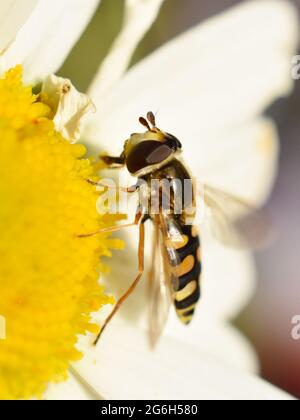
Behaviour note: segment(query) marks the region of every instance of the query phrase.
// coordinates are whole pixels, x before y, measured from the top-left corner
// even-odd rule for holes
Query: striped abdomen
[[[176,247],[177,259],[178,260],[176,270],[177,281],[175,293],[175,301],[174,301],[177,314],[180,320],[185,324],[189,324],[193,317],[196,305],[200,297],[200,286],[201,264],[201,252],[199,235],[194,226],[182,226],[183,242]]]

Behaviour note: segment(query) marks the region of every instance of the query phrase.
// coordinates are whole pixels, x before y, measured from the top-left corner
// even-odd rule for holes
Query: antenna
[[[151,131],[151,129],[148,122],[144,117],[140,117],[139,120],[140,124],[141,124],[145,127],[150,131]]]
[[[148,112],[147,117],[148,121],[150,122],[153,127],[156,127],[156,118],[153,112]]]

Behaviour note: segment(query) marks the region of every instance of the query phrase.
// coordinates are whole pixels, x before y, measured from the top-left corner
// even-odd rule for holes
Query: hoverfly
[[[149,284],[150,316],[149,329],[151,346],[155,345],[167,320],[170,306],[174,304],[179,320],[186,325],[190,323],[193,317],[197,303],[200,298],[200,280],[202,269],[200,237],[194,224],[195,212],[189,210],[196,208],[196,190],[191,175],[181,159],[182,144],[176,137],[157,128],[155,115],[149,111],[146,119],[142,117],[138,120],[148,130],[141,134],[134,134],[125,142],[122,154],[118,157],[105,156],[100,157],[109,168],[122,168],[126,166],[128,171],[140,181],[132,187],[121,189],[133,194],[146,184],[146,198],[148,202],[158,201],[158,212],[146,211],[144,206],[140,201],[134,223],[114,227],[79,237],[87,237],[101,233],[115,232],[135,225],[139,227],[139,249],[138,253],[139,271],[128,291],[119,299],[110,315],[106,320],[95,342],[96,345],[104,330],[120,307],[135,289],[144,272],[145,222],[151,219],[154,229],[152,267],[149,273]],[[209,209],[212,233],[219,240],[227,245],[238,247],[254,247],[266,237],[267,225],[261,213],[244,202],[228,194],[206,186],[203,196],[204,202]],[[169,180],[172,189],[151,190],[152,180]],[[184,200],[186,180],[192,182],[187,185],[192,185],[188,200]],[[178,200],[184,203],[180,213],[174,212]],[[167,194],[170,205],[167,212],[162,204]],[[179,180],[182,188],[177,190],[176,183],[172,185],[172,180]],[[91,184],[99,185],[89,180]],[[152,208],[150,204],[147,209]]]

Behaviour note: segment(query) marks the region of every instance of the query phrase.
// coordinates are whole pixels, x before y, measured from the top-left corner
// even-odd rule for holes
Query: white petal
[[[187,137],[183,139],[185,159],[194,174],[201,182],[205,182],[244,199],[251,204],[258,206],[265,202],[272,190],[278,169],[279,141],[276,127],[271,120],[264,118],[259,118],[242,124],[233,128],[226,129],[216,135],[209,133],[203,138],[196,139]]]
[[[69,377],[67,381],[57,384],[51,384],[48,389],[44,396],[44,400],[70,400],[74,401],[79,400],[79,401],[94,400],[98,400],[102,398],[87,384],[83,384],[78,379],[77,375],[69,374]]]
[[[253,257],[250,253],[226,248],[214,241],[204,237],[202,241],[203,255],[202,303],[199,304],[198,317],[224,319],[231,319],[235,318],[249,301],[254,292],[256,284],[256,274]]]
[[[20,29],[26,21],[37,4],[39,0],[6,0],[1,2],[0,9],[0,54],[4,52],[13,40]]]
[[[124,74],[130,62],[132,56],[137,46],[156,18],[159,12],[161,6],[164,0],[126,0],[125,7],[123,28],[114,43],[110,52],[102,64],[92,84],[91,91],[95,97],[99,97],[102,101],[105,96]]]
[[[46,95],[46,99],[55,113],[54,120],[56,129],[67,139],[73,142],[80,139],[81,135],[81,127],[88,115],[96,111],[95,106],[87,95],[78,92],[72,84],[70,80],[51,75],[45,81],[42,88],[42,94]]]
[[[76,370],[96,391],[106,399],[149,400],[153,399],[214,400],[220,399],[225,400],[279,400],[292,399],[286,394],[278,390],[254,376],[245,374],[216,362],[212,356],[202,353],[197,347],[172,339],[163,339],[155,352],[149,351],[144,335],[137,330],[129,328],[122,324],[118,325],[114,324],[105,333],[99,346],[95,349],[91,348],[86,351],[86,357],[76,365]]]
[[[188,327],[180,324],[173,310],[164,334],[165,337],[171,337],[195,347],[205,355],[209,355],[215,360],[224,366],[247,373],[257,374],[259,371],[259,363],[257,357],[253,348],[246,338],[233,327],[224,322],[215,322],[205,316],[201,318],[201,303],[199,310],[192,322]]]
[[[92,16],[100,0],[40,0],[37,4],[29,18],[17,35],[15,41],[10,47],[4,55],[6,69],[17,64],[23,64],[25,72],[25,77],[26,81],[39,81],[50,74],[55,72],[59,68],[82,33]]]
[[[130,70],[105,102],[97,93],[97,86],[91,92],[91,96],[101,108],[95,124],[92,128],[91,138],[103,138],[116,149],[120,147],[119,142],[137,130],[137,118],[151,109],[158,112],[158,125],[184,139],[189,137],[193,142],[205,141],[208,134],[216,136],[222,134],[223,129],[229,130],[262,112],[276,97],[286,95],[292,88],[292,79],[290,75],[291,57],[295,53],[298,40],[298,21],[295,9],[289,2],[278,0],[257,0],[242,4],[225,13],[202,24],[167,44]]]

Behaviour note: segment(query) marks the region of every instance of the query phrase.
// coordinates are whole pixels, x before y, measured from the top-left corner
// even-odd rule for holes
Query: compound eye
[[[153,149],[153,150],[147,157],[147,162],[150,164],[156,164],[161,162],[168,158],[172,153],[173,152],[171,148],[167,145],[162,144],[162,145],[159,146]]]
[[[180,141],[174,136],[168,133],[167,134],[167,141],[169,146],[174,150],[178,149],[182,149],[182,145]]]
[[[145,141],[137,145],[130,153],[127,159],[127,167],[130,173],[135,173],[142,169],[147,167],[153,165],[160,163],[167,159],[174,151],[166,144],[153,140],[148,140],[150,141]]]

